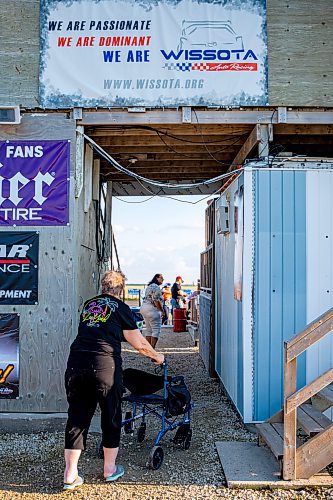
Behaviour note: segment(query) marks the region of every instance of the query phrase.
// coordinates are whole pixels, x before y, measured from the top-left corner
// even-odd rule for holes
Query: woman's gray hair
[[[121,294],[124,288],[125,282],[125,275],[120,271],[107,271],[103,276],[101,282],[102,293],[108,293],[117,296]]]

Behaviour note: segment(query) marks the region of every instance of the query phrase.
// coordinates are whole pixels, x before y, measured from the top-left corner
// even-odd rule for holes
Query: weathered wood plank
[[[89,126],[106,125],[123,125],[146,124],[156,125],[163,124],[180,124],[182,118],[181,111],[168,109],[164,110],[157,109],[155,110],[148,110],[144,113],[129,113],[125,110],[103,111],[83,111],[83,119],[78,121],[79,125]],[[273,115],[274,109],[246,110],[241,111],[237,110],[228,111],[222,110],[204,110],[200,109],[196,111],[200,125],[211,124],[255,124],[259,123],[264,124],[273,124],[277,123],[277,116]],[[293,124],[333,124],[333,112],[329,110],[316,110],[312,111],[294,110],[288,111],[288,123]]]
[[[238,168],[242,164],[243,164],[245,160],[248,156],[259,143],[261,139],[261,129],[258,123],[253,129],[242,146],[233,160],[231,165],[227,171],[232,171]]]
[[[298,448],[296,454],[296,475],[297,479],[305,479],[320,471],[329,464],[333,462],[333,422],[329,427]]]
[[[274,428],[281,438],[283,441],[284,435],[284,424],[282,423],[271,423],[272,427]]]
[[[331,71],[331,59],[333,39],[333,16],[331,0],[320,0],[312,4],[305,0],[299,0],[292,2],[285,0],[267,0],[267,20],[269,59],[269,103],[289,106],[305,104],[320,105],[326,100],[329,106],[333,106],[333,97]],[[319,54],[318,60],[313,54]]]
[[[267,421],[269,423],[282,423],[283,421],[283,409],[280,410],[269,418]]]
[[[283,478],[287,480],[295,479],[296,475],[296,468],[295,464],[296,454],[296,442],[297,420],[297,416],[295,410],[287,414],[286,411],[286,401],[288,397],[296,391],[297,379],[297,360],[296,358],[289,362],[287,362],[287,351],[285,347],[284,354],[284,437],[283,441],[284,445],[283,452],[284,457],[283,460]]]
[[[299,406],[304,403],[313,396],[319,392],[329,384],[333,381],[333,368],[332,368],[316,379],[290,396],[286,399],[285,412],[288,414],[293,411]]]
[[[308,404],[303,404],[300,408],[308,415],[320,426],[324,429],[329,426],[332,422],[332,421],[313,406],[314,405]]]
[[[236,139],[238,135],[249,134],[254,125],[227,125],[223,124],[207,125],[191,125],[181,124],[169,126],[161,124],[158,128],[152,128],[138,125],[136,126],[130,125],[122,129],[109,127],[103,127],[102,129],[98,127],[87,127],[86,134],[89,136],[100,137],[99,143],[108,137],[112,141],[120,137],[134,136],[145,137],[152,137],[160,135],[167,140],[179,136],[178,142],[181,144],[181,140],[192,141],[193,138],[196,139],[202,134],[208,134],[215,137],[207,141],[209,143],[219,138],[214,136],[222,136],[231,143]]]
[[[266,423],[256,424],[257,431],[260,436],[271,450],[276,459],[279,460],[283,457],[283,439],[273,426],[272,424]]]
[[[304,410],[301,405],[297,410],[297,422],[298,424],[305,433],[310,436],[314,434],[316,434],[322,430],[324,428],[320,425],[309,415]]]
[[[318,392],[318,396],[326,400],[330,405],[331,407],[333,404],[333,394],[332,387],[330,386],[326,387],[325,388]]]
[[[86,144],[85,148],[84,165],[84,212],[87,213],[89,209],[92,199],[93,177],[93,150],[90,144]]]
[[[323,136],[333,134],[333,125],[296,125],[292,125],[287,123],[285,124],[274,124],[274,135],[299,135],[297,136],[315,135]]]

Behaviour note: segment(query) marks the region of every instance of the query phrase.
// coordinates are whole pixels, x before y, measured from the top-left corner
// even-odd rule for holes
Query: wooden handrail
[[[306,350],[307,348],[315,343],[325,336],[325,335],[333,330],[333,307],[325,313],[317,318],[312,322],[303,330],[297,334],[288,341],[285,344],[287,351],[287,360],[290,361]]]
[[[288,414],[320,391],[332,382],[333,382],[333,368],[332,368],[316,379],[296,392],[292,395],[286,399],[285,411],[287,415]]]
[[[297,368],[297,357],[308,348],[321,339],[333,330],[333,308],[332,308],[316,319],[303,330],[284,344],[284,445],[283,468],[283,478],[286,480],[296,479],[316,470],[312,459],[309,464],[305,464],[308,453],[313,455],[314,444],[307,443],[298,450],[296,448],[297,414],[297,407],[316,394],[333,381],[333,368],[329,370],[312,382],[298,391],[296,391]],[[333,425],[324,437],[333,437]],[[326,456],[333,456],[333,448],[330,444],[329,455],[326,451]],[[322,439],[318,437],[316,443],[322,443]],[[318,453],[315,458],[318,462]]]

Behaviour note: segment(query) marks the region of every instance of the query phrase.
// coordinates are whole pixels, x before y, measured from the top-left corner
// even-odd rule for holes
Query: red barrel
[[[176,332],[185,332],[187,323],[186,316],[186,309],[184,308],[175,308],[173,311],[173,331]]]

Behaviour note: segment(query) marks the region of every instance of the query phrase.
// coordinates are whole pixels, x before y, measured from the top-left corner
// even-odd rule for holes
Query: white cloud
[[[161,198],[154,198],[151,202],[135,205],[130,205],[122,203],[117,199],[113,201],[113,221],[115,230],[116,242],[122,268],[128,279],[128,283],[146,283],[157,273],[163,273],[166,282],[174,282],[176,275],[181,275],[186,283],[193,283],[199,278],[200,268],[200,254],[204,249],[204,226],[206,202],[192,206],[175,202]],[[117,231],[117,226],[123,230]]]

